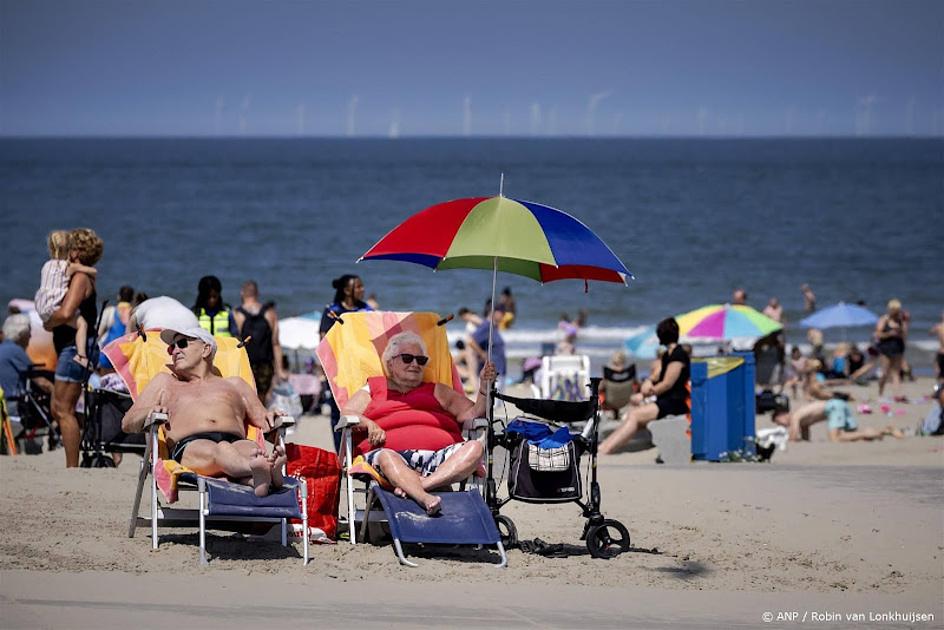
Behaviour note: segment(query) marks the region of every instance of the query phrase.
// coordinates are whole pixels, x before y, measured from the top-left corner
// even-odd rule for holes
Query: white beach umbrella
[[[318,345],[320,340],[319,335],[319,321],[304,317],[290,317],[279,321],[279,343],[283,348],[294,349],[303,349],[314,350]]]

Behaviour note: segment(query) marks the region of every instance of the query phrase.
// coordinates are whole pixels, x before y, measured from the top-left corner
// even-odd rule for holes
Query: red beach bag
[[[309,529],[318,528],[330,539],[336,539],[337,529],[341,471],[337,455],[323,449],[288,442],[285,446],[287,458],[287,471],[289,475],[305,479],[307,483],[307,502]],[[300,521],[293,519],[291,523],[301,525]]]

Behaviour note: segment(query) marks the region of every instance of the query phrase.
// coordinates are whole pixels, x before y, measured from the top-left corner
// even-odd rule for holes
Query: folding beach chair
[[[603,366],[603,378],[600,385],[600,410],[614,412],[614,416],[618,417],[620,411],[630,403],[631,396],[637,391],[638,385],[636,378],[636,364],[631,364],[620,370],[615,370],[607,366]]]
[[[541,395],[542,399],[574,402],[584,400],[591,394],[587,385],[590,380],[590,364],[589,357],[585,355],[552,355],[542,357],[541,380]]]
[[[158,548],[160,527],[199,527],[200,562],[207,565],[206,534],[207,529],[257,534],[265,534],[275,525],[281,526],[281,545],[287,546],[288,518],[302,519],[304,533],[308,531],[307,502],[300,499],[308,495],[305,480],[286,477],[284,486],[265,497],[257,497],[250,487],[196,474],[169,457],[162,425],[168,418],[153,413],[146,422],[147,440],[138,480],[128,532],[133,538],[136,528],[150,526],[153,550]],[[134,332],[117,339],[103,349],[128,388],[131,397],[135,398],[159,372],[167,370],[167,346],[160,339],[160,330],[148,330],[141,334]],[[223,377],[238,376],[255,388],[246,352],[235,338],[216,336],[218,348],[213,364]],[[183,509],[167,507],[177,501],[180,489],[198,492],[198,509]],[[141,499],[150,473],[150,515],[140,515]],[[264,436],[257,428],[247,425],[247,438],[263,445]],[[276,435],[278,443],[283,444],[283,430],[295,420],[283,416]],[[303,535],[303,564],[307,564],[309,555],[308,536]]]
[[[398,559],[405,566],[418,566],[405,558],[402,543],[466,545],[496,545],[501,558],[499,566],[505,566],[507,561],[497,528],[477,485],[469,484],[458,492],[436,492],[444,500],[441,514],[431,518],[412,500],[397,497],[379,474],[364,462],[354,444],[352,434],[360,419],[354,416],[343,416],[336,429],[342,431],[342,466],[344,473],[347,527],[351,544],[355,544],[358,538],[369,541],[374,530],[381,529],[382,519],[376,507],[383,508]],[[381,357],[389,339],[400,332],[409,331],[416,333],[424,340],[431,360],[424,373],[424,381],[444,384],[464,394],[459,376],[453,365],[443,321],[436,313],[347,312],[331,329],[316,350],[338,406],[343,409],[352,395],[366,385],[369,378],[384,375]],[[463,427],[468,434],[486,427],[483,419]],[[355,493],[366,493],[365,509],[356,509]],[[355,479],[368,481],[367,489],[355,490]]]

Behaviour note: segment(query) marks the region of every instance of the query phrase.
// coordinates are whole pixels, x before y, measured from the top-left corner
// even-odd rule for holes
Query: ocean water
[[[771,295],[781,298],[789,323],[803,318],[800,283],[811,283],[821,306],[860,299],[879,314],[890,297],[900,298],[912,317],[912,342],[919,347],[934,348],[927,329],[940,318],[944,297],[940,258],[944,224],[944,140],[932,139],[682,140],[598,139],[4,139],[0,141],[0,202],[4,226],[0,258],[0,299],[33,296],[46,255],[45,234],[58,227],[92,226],[105,240],[105,254],[99,266],[99,294],[110,296],[124,283],[153,295],[169,294],[190,305],[201,275],[220,276],[226,301],[237,302],[241,281],[255,278],[265,299],[275,300],[282,317],[319,310],[332,298],[331,279],[344,273],[359,273],[385,309],[455,312],[461,305],[480,310],[490,290],[490,273],[464,270],[435,273],[422,266],[384,261],[354,263],[378,238],[411,214],[437,202],[460,197],[497,194],[500,174],[505,173],[504,195],[544,203],[572,213],[598,233],[637,277],[627,286],[569,281],[540,285],[524,278],[499,274],[499,287],[512,286],[520,317],[507,339],[516,355],[530,354],[552,339],[559,314],[588,310],[590,327],[581,335],[581,346],[601,357],[640,327],[708,303],[728,301],[734,287],[745,287],[751,305],[761,309]],[[845,330],[850,339],[866,340],[870,330]],[[803,336],[796,323],[787,329],[791,341]],[[838,339],[841,331],[828,331],[827,338]]]

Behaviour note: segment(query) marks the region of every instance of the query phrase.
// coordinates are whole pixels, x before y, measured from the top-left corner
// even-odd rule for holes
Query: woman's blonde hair
[[[83,265],[92,266],[96,264],[102,256],[103,252],[103,240],[97,235],[95,231],[89,228],[77,228],[71,232],[71,249],[78,251],[79,260]]]
[[[47,245],[51,259],[63,260],[67,259],[71,246],[71,233],[66,230],[54,230],[49,233],[47,239]]]
[[[889,300],[887,304],[887,309],[892,312],[901,310],[901,303],[898,299],[894,298]]]

